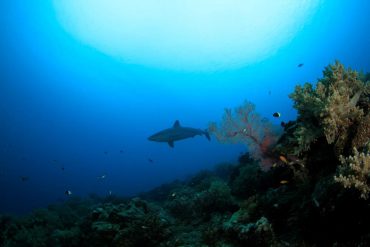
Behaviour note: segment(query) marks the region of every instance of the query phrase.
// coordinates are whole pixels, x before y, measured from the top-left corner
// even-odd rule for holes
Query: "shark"
[[[203,130],[189,127],[185,127],[181,126],[179,120],[176,120],[172,127],[170,128],[165,129],[154,134],[149,137],[148,136],[148,140],[158,142],[167,142],[170,147],[174,147],[174,142],[196,136],[197,135],[205,135],[205,136],[210,142],[210,136],[207,130]]]

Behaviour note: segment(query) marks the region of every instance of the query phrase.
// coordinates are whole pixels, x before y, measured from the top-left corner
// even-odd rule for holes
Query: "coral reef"
[[[160,209],[138,198],[134,198],[128,202],[129,203],[116,205],[108,203],[101,206],[95,209],[85,222],[85,226],[89,229],[89,236],[85,243],[89,243],[89,246],[97,245],[102,246],[155,246],[169,237],[170,233],[168,228],[170,220],[166,214]]]
[[[299,114],[294,132],[294,138],[296,141],[296,147],[292,153],[296,155],[308,150],[312,144],[324,135],[328,144],[333,144],[338,156],[350,148],[361,148],[366,140],[362,140],[361,135],[363,132],[369,134],[368,126],[369,124],[368,117],[370,85],[367,81],[362,81],[365,77],[350,69],[346,69],[338,60],[335,64],[327,66],[323,73],[324,77],[320,79],[314,88],[312,84],[306,83],[303,87],[298,85],[290,96],[294,102],[294,108],[296,108]]]
[[[364,153],[359,153],[355,147],[353,153],[353,155],[346,158],[340,155],[340,160],[342,164],[339,166],[337,172],[339,174],[334,177],[335,181],[341,183],[346,188],[351,188],[353,187],[359,191],[362,199],[368,199],[370,191],[370,185],[369,181],[370,175],[370,152]]]
[[[222,142],[247,144],[248,152],[241,155],[237,164],[218,164],[213,171],[201,171],[185,181],[174,181],[132,198],[123,198],[112,196],[102,198],[96,195],[83,199],[72,197],[66,202],[49,206],[45,209],[36,210],[30,215],[23,217],[0,216],[0,246],[8,247],[19,246],[53,246],[57,247],[112,246],[134,247],[156,246],[160,247],[187,246],[239,247],[248,246],[370,246],[370,206],[369,202],[370,188],[370,105],[369,74],[358,74],[337,62],[325,69],[323,78],[319,80],[315,88],[310,83],[297,87],[291,97],[299,114],[297,120],[287,123],[280,138],[272,125],[254,112],[254,106],[248,102],[234,111],[226,110],[220,128],[214,123],[210,125],[210,130]],[[266,163],[272,164],[267,170]]]
[[[235,169],[229,180],[229,185],[231,189],[232,194],[234,195],[248,198],[250,196],[254,195],[261,190],[262,185],[261,183],[261,179],[264,175],[258,163],[250,159],[249,162],[245,163],[239,165],[237,169]]]
[[[79,240],[81,236],[79,228],[75,224],[81,220],[88,211],[89,200],[81,200],[77,198],[75,198],[62,205],[53,205],[48,207],[48,209],[39,209],[34,211],[33,214],[24,218],[9,220],[2,227],[2,232],[3,240],[0,245],[5,247],[20,246],[40,246],[79,246]]]
[[[224,228],[226,232],[232,236],[232,238],[237,239],[241,242],[249,246],[272,246],[277,245],[272,227],[272,226],[267,219],[268,218],[262,217],[255,222],[243,222],[245,217],[242,212],[238,211],[232,215],[232,216],[228,221],[224,223]]]

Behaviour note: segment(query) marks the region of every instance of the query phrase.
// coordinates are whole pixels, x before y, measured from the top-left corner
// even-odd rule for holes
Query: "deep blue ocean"
[[[184,126],[206,129],[211,121],[220,121],[225,108],[235,108],[247,100],[255,103],[257,112],[278,126],[281,121],[295,120],[296,114],[289,96],[295,86],[307,82],[315,83],[322,75],[323,68],[337,59],[347,67],[366,72],[370,71],[370,2],[365,0],[343,1],[332,0],[320,2],[316,10],[290,39],[273,52],[256,61],[243,65],[206,70],[194,68],[183,68],[148,64],[116,58],[79,39],[62,25],[55,9],[55,1],[27,0],[13,0],[0,2],[0,50],[1,54],[0,71],[0,213],[26,213],[36,208],[67,199],[66,191],[70,191],[72,195],[84,197],[94,193],[103,196],[111,194],[122,196],[132,196],[177,179],[185,179],[202,169],[210,169],[219,163],[236,162],[240,153],[247,151],[244,145],[219,144],[213,136],[209,142],[203,135],[175,142],[173,149],[168,144],[148,141],[149,136],[173,125],[177,119]],[[273,117],[274,112],[282,113],[279,119]],[[272,42],[280,37],[266,36]],[[95,30],[93,22],[87,29]],[[185,39],[183,43],[191,42]]]

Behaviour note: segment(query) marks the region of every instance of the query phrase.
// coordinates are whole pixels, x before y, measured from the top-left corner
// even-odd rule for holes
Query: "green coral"
[[[104,204],[93,211],[90,217],[90,226],[88,226],[89,232],[87,235],[88,239],[86,240],[89,245],[110,246],[121,246],[125,247],[138,246],[156,246],[159,242],[163,241],[169,237],[170,231],[168,230],[169,222],[166,215],[160,210],[153,205],[139,198],[133,198],[127,203],[116,205],[109,203]]]
[[[172,192],[169,198],[163,206],[175,217],[185,222],[188,222],[196,219],[200,221],[205,220],[212,213],[220,213],[232,210],[236,207],[236,203],[231,194],[231,190],[225,182],[212,176],[208,177],[206,176],[196,183],[191,182],[192,187],[184,186],[180,187]],[[194,178],[199,178],[199,175]],[[196,179],[190,181],[196,181]],[[204,173],[199,174],[203,175]]]
[[[244,210],[240,210],[235,212],[228,221],[224,223],[224,231],[228,232],[233,238],[238,240],[238,242],[251,246],[274,246],[278,245],[273,228],[271,224],[266,217],[262,217],[255,222],[248,222],[244,220],[245,216],[244,217],[245,212],[241,212]]]
[[[214,180],[210,185],[208,189],[197,194],[195,200],[195,204],[197,207],[197,209],[201,215],[208,214],[211,212],[225,212],[230,210],[235,207],[235,202],[231,195],[231,191],[228,185],[224,182],[220,180]]]
[[[170,194],[170,198],[164,203],[164,208],[170,212],[173,216],[180,219],[184,221],[190,221],[194,218],[196,214],[195,207],[195,202],[194,198],[196,194],[195,190],[189,187],[185,186],[181,187],[180,187],[175,190]]]
[[[370,153],[358,152],[355,147],[353,156],[346,157],[340,156],[340,160],[342,164],[338,168],[337,175],[334,177],[335,181],[340,183],[346,188],[353,188],[357,189],[360,193],[360,197],[364,199],[368,199],[370,192],[370,180],[369,182],[370,174]]]
[[[365,99],[367,98],[370,91],[370,86],[368,82],[361,81],[364,77],[359,75],[356,71],[344,68],[342,64],[336,61],[335,64],[327,66],[323,73],[323,78],[319,80],[315,88],[309,82],[302,86],[298,85],[290,96],[294,101],[294,108],[297,109],[299,116],[297,120],[297,126],[293,134],[297,140],[295,154],[300,153],[309,149],[311,144],[324,135],[328,144],[333,144],[337,153],[341,154],[348,143],[352,141],[351,138],[356,132],[360,131],[358,127],[365,121],[365,116],[368,106]],[[360,143],[351,143],[357,145]]]
[[[64,230],[59,229],[55,230],[51,236],[52,240],[51,239],[52,246],[59,247],[66,247],[79,246],[79,239],[82,234],[79,227],[76,226],[69,229],[62,229]]]
[[[229,182],[231,189],[232,193],[237,196],[241,196],[247,198],[257,193],[261,186],[260,184],[260,180],[263,172],[260,167],[257,163],[252,161],[252,162],[238,166],[235,173],[233,177],[231,177]]]

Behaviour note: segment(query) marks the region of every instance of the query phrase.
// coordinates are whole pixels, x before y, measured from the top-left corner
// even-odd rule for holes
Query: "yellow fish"
[[[290,182],[286,180],[281,180],[280,183],[280,184],[284,185],[282,184],[286,184]]]
[[[280,155],[279,158],[280,160],[286,164],[288,164],[288,161],[285,156]]]

